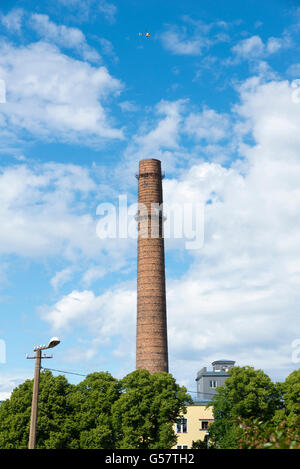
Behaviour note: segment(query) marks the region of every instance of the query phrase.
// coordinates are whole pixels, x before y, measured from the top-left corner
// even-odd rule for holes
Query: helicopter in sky
[[[151,34],[149,32],[143,33],[140,32],[139,34],[138,32],[139,36],[144,36],[149,38],[150,36],[151,38]]]

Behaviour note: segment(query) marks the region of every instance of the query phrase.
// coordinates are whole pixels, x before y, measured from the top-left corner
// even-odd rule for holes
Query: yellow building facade
[[[203,441],[205,437],[209,431],[209,425],[214,421],[213,416],[213,406],[207,407],[207,404],[196,404],[187,406],[187,413],[182,415],[175,425],[174,424],[174,429],[177,436],[177,443],[172,449],[190,449],[192,446],[192,442],[199,440]]]

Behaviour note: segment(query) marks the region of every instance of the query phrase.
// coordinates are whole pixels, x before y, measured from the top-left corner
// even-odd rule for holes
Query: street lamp
[[[39,388],[40,374],[41,364],[41,360],[45,358],[53,358],[50,356],[42,355],[42,350],[53,348],[60,343],[60,339],[57,337],[53,337],[49,342],[48,346],[44,345],[41,345],[34,348],[35,354],[33,357],[27,356],[28,359],[35,359],[35,369],[33,389],[31,415],[29,440],[28,449],[35,449],[36,445],[36,430],[37,422],[38,406]]]
[[[60,343],[60,339],[57,337],[53,337],[49,342],[47,349],[52,348],[53,348],[59,344]]]

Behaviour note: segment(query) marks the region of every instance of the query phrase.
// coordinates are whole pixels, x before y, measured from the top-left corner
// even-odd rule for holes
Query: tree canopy
[[[191,402],[191,398],[186,393],[185,389],[176,384],[175,379],[169,374],[162,372],[151,374],[146,370],[137,370],[127,376],[120,382],[122,392],[119,399],[113,406],[113,416],[114,428],[119,434],[117,440],[117,447],[121,449],[129,449],[133,448],[142,449],[148,449],[169,448],[176,444],[177,439],[172,426],[181,413],[186,411],[185,404]]]
[[[55,449],[64,448],[104,449],[127,448],[170,448],[177,442],[173,426],[180,414],[184,413],[186,404],[191,400],[184,387],[180,387],[170,374],[161,372],[152,374],[145,370],[136,370],[119,381],[106,372],[96,372],[89,375],[77,385],[70,384],[63,375],[54,377],[49,370],[41,372],[37,429],[37,448]],[[0,405],[0,449],[14,449],[27,448],[29,433],[33,380],[27,380],[13,391],[11,397]]]
[[[75,386],[69,384],[64,376],[60,376],[54,377],[49,370],[41,373],[40,382],[38,423],[37,443],[37,447],[42,448],[62,448],[68,445],[71,434],[68,428],[68,422],[72,414],[72,409],[69,403],[69,396]],[[33,380],[27,380],[14,390],[9,400],[4,401],[0,407],[0,448],[7,449],[22,449],[27,448],[29,432],[33,384]]]
[[[216,448],[227,449],[271,447],[286,448],[297,444],[299,436],[298,432],[300,411],[300,370],[296,370],[287,377],[284,383],[273,383],[269,377],[261,370],[256,370],[252,367],[235,367],[230,370],[230,377],[225,381],[224,385],[218,388],[216,394],[212,400],[214,417],[215,421],[210,427],[210,437]]]

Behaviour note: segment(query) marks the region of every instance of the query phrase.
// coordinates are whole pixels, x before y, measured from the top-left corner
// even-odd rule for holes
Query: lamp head
[[[53,337],[49,342],[47,349],[48,348],[52,348],[56,346],[60,343],[60,339],[57,337]]]

